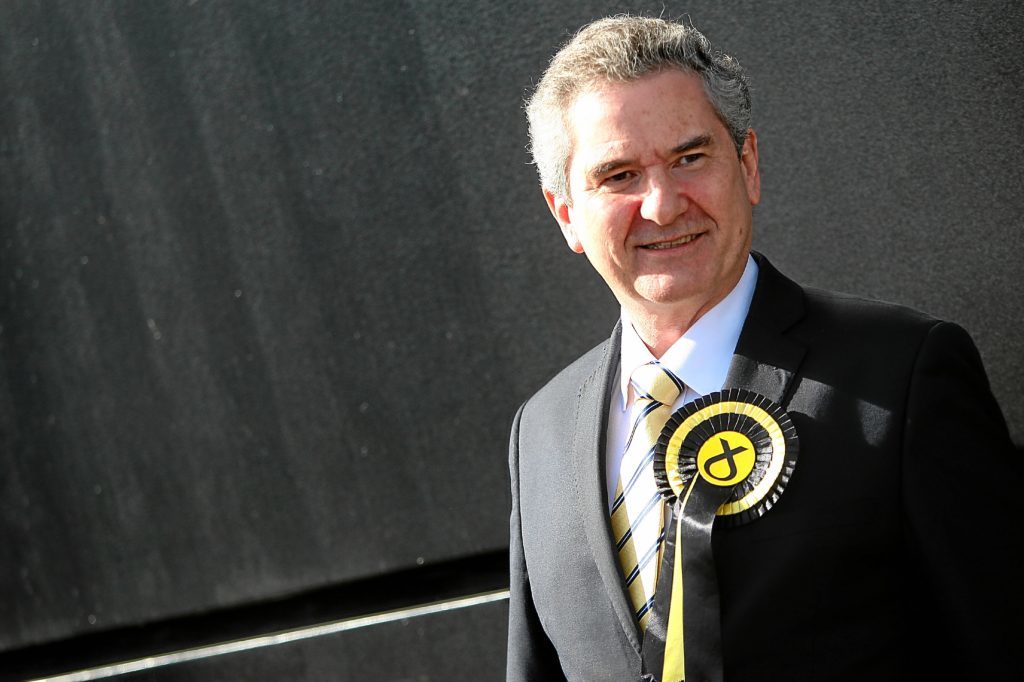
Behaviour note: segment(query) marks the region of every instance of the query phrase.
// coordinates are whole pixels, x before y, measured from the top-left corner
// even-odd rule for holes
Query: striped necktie
[[[619,561],[637,621],[643,632],[646,627],[657,581],[660,552],[663,541],[663,504],[654,479],[653,467],[654,447],[661,431],[672,411],[672,406],[685,385],[672,373],[655,361],[637,368],[631,376],[635,397],[632,413],[633,423],[620,466],[619,477],[611,510],[611,524],[618,551]]]

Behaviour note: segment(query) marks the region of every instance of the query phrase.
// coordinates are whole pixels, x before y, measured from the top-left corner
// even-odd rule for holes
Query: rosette
[[[655,601],[643,644],[644,672],[666,682],[680,682],[686,679],[722,680],[719,601],[710,534],[715,523],[733,527],[759,518],[775,506],[791,477],[797,460],[798,442],[794,425],[781,406],[750,390],[733,388],[703,396],[681,407],[668,420],[655,447],[654,470],[659,489],[670,506],[665,523],[665,540]]]

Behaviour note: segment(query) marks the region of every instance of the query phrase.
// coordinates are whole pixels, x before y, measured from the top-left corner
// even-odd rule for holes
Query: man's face
[[[579,96],[567,112],[567,129],[572,138],[568,202],[544,193],[571,249],[586,256],[630,314],[656,319],[669,315],[685,316],[687,326],[725,297],[740,279],[751,243],[752,208],[760,199],[756,136],[750,131],[739,158],[729,133],[709,103],[698,76],[672,69],[627,83],[608,84]]]

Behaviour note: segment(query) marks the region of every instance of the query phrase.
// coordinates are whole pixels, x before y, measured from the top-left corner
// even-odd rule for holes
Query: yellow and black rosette
[[[672,682],[687,680],[722,680],[719,601],[710,534],[715,523],[732,526],[753,521],[768,512],[778,501],[792,475],[798,455],[798,440],[791,419],[779,405],[756,393],[743,389],[729,389],[706,395],[681,407],[668,419],[654,451],[654,470],[658,486],[669,505],[665,526],[665,538],[654,606],[646,631],[643,648],[644,668],[650,679]]]
[[[730,494],[716,511],[721,523],[734,526],[759,518],[775,504],[790,479],[798,454],[798,443],[795,429],[789,417],[779,405],[752,391],[734,388],[704,396],[684,405],[671,416],[663,429],[655,450],[654,467],[656,480],[663,495],[670,503],[683,496],[697,474],[711,486],[730,488]]]

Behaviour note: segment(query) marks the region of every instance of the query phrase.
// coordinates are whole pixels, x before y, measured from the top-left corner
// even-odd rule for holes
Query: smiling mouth
[[[653,250],[669,249],[687,244],[693,241],[699,237],[700,233],[696,234],[688,235],[674,240],[650,244],[642,245],[641,248]]]

